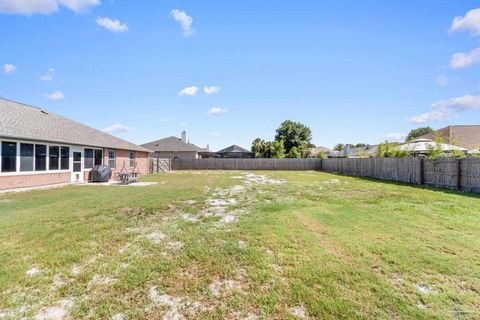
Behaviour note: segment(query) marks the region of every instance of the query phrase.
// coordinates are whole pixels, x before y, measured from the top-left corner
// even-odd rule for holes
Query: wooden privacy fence
[[[451,159],[429,160],[418,157],[408,157],[404,158],[360,158],[352,159],[342,158],[320,159],[265,159],[261,158],[255,159],[172,159],[170,169],[175,170],[317,170],[353,176],[370,177],[385,180],[402,182],[472,192],[480,193],[480,159],[475,158],[461,159]]]
[[[263,158],[249,159],[214,159],[172,159],[172,170],[319,170],[321,165],[321,161],[317,159],[267,159]]]
[[[169,159],[153,158],[149,158],[150,164],[150,173],[162,173],[171,171],[171,160]]]
[[[378,179],[403,182],[449,189],[480,193],[480,159],[475,158],[461,159],[454,159],[450,158],[435,160],[428,160],[424,158],[414,157],[409,158],[382,158],[360,159],[324,159],[322,162],[322,171],[330,172],[354,176],[372,177]]]
[[[422,184],[422,163],[423,159],[418,157],[414,158],[340,158],[322,159],[322,171],[338,173],[353,176],[357,176],[370,177],[385,180],[396,181],[417,184]]]

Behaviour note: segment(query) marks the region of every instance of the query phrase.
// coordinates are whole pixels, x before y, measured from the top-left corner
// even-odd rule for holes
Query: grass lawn
[[[220,171],[190,172],[186,171],[142,178],[159,184],[144,187],[94,186],[70,186],[57,189],[0,195],[0,319],[36,318],[41,319],[304,319],[448,319],[480,319],[480,196],[313,172],[230,172]]]

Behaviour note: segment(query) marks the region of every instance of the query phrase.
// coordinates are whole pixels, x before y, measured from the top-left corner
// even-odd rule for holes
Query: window
[[[35,145],[35,171],[45,171],[46,169],[46,157],[47,149],[46,145]]]
[[[135,153],[134,151],[130,151],[130,167],[135,167],[136,157]]]
[[[33,171],[34,169],[33,165],[34,157],[34,146],[33,144],[29,144],[21,143],[20,146],[20,171]]]
[[[103,163],[103,150],[99,149],[95,149],[94,161],[94,165],[102,165]]]
[[[84,167],[85,169],[89,169],[93,168],[94,162],[94,150],[92,149],[84,149]]]
[[[108,166],[111,168],[116,168],[116,167],[115,150],[112,150],[112,149],[108,151]]]
[[[50,146],[49,149],[49,170],[58,170],[59,168],[59,147],[57,146]]]
[[[61,147],[60,162],[60,166],[61,170],[69,170],[69,147]]]
[[[2,147],[1,158],[2,162],[1,169],[2,172],[15,172],[16,170],[16,163],[17,143],[15,142],[7,142],[3,141],[1,145]]]

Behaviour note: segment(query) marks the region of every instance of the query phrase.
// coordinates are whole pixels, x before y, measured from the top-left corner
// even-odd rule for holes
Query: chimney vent
[[[186,131],[183,131],[181,134],[181,138],[184,143],[188,143],[188,137]]]

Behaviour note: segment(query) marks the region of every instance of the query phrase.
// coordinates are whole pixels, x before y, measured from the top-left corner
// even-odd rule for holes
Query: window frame
[[[47,144],[39,143],[34,145],[34,171],[39,172],[45,172],[49,170],[49,165],[48,161],[49,155],[49,147]],[[44,147],[45,149],[44,154],[39,154],[40,150],[39,151],[40,147]],[[41,165],[43,164],[42,168],[39,168],[39,165]]]
[[[20,147],[19,158],[18,157],[19,163],[19,172],[34,172],[35,170],[35,144],[33,143],[27,143],[22,142],[18,143]],[[22,154],[22,146],[28,146],[26,145],[31,146],[31,157],[30,162],[31,166],[31,170],[22,170],[22,157],[27,157]]]
[[[56,171],[60,170],[60,146],[56,145],[48,145],[48,168],[49,171]],[[52,161],[52,149],[55,149],[53,148],[57,148],[57,152],[56,157],[57,157],[56,161],[56,168],[52,169],[52,164],[54,164],[55,162]]]
[[[108,165],[111,169],[115,169],[116,167],[116,150],[114,149],[109,149],[108,152]],[[113,158],[112,159],[111,154],[113,154]],[[112,163],[113,161],[113,165],[112,167]]]
[[[136,152],[134,151],[129,151],[129,160],[130,160],[129,164],[131,168],[135,167],[136,159]],[[133,154],[133,159],[132,157]]]
[[[5,174],[10,174],[15,173],[19,171],[19,163],[18,159],[19,149],[18,142],[16,141],[2,139],[1,141],[0,139],[0,172],[2,175]],[[15,154],[14,158],[15,158],[14,165],[14,169],[12,172],[11,170],[5,171],[3,169],[4,162],[3,157],[4,148],[3,145],[4,143],[11,144],[15,143]],[[11,156],[8,157],[11,158]]]
[[[0,176],[11,176],[34,175],[52,173],[63,173],[70,172],[70,151],[73,145],[69,145],[62,143],[55,143],[25,139],[15,139],[4,137],[0,137]],[[17,146],[16,161],[15,160],[16,171],[4,172],[1,171],[2,160],[1,156],[2,142],[16,143]],[[33,155],[33,171],[21,171],[21,144],[29,144],[33,145],[34,154]],[[41,171],[35,170],[35,145],[44,145],[47,147],[46,154],[46,170]],[[58,170],[50,170],[49,165],[49,146],[58,146],[60,149],[60,162],[59,164],[60,166]],[[68,169],[61,169],[61,152],[62,148],[68,148],[68,154],[66,158],[66,163],[68,163]]]

